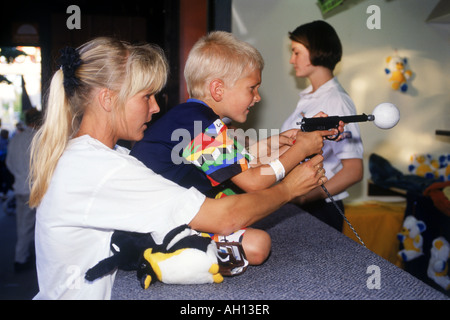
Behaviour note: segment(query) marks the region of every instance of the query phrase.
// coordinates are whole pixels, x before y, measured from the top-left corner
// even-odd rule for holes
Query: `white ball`
[[[390,103],[381,103],[373,109],[374,122],[376,126],[382,129],[390,129],[394,127],[398,123],[400,119],[400,113],[396,106]]]

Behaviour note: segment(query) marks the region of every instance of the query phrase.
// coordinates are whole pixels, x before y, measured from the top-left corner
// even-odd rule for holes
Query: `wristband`
[[[282,163],[277,159],[272,161],[269,164],[273,170],[275,174],[276,178],[276,181],[278,181],[282,180],[285,176],[285,169]]]

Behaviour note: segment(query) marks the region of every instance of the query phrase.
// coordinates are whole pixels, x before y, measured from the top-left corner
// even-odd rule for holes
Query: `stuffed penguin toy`
[[[110,247],[113,254],[112,256],[101,261],[96,265],[87,271],[84,278],[89,281],[93,281],[117,269],[128,271],[137,271],[139,264],[139,260],[144,250],[150,247],[156,247],[156,244],[151,235],[147,233],[137,233],[122,231],[115,231],[112,236],[111,239]]]
[[[216,243],[209,237],[205,237],[198,234],[193,234],[192,229],[185,225],[181,225],[168,233],[165,237],[162,244],[158,245],[149,233],[145,234],[122,231],[115,231],[111,238],[111,249],[114,255],[101,261],[85,273],[85,280],[93,281],[117,269],[128,271],[137,271],[137,276],[143,288],[147,289],[150,284],[158,280],[165,283],[180,284],[221,283],[223,278],[219,271]]]
[[[162,244],[156,247],[146,249],[142,255],[137,275],[143,289],[147,289],[150,285],[158,280],[167,284],[188,284],[221,283],[224,277],[219,273],[219,268],[217,256],[217,247],[214,241],[209,237],[193,234],[191,229],[186,225],[182,225],[168,233],[165,237]]]

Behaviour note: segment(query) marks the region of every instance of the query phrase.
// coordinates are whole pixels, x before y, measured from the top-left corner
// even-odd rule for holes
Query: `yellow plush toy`
[[[444,237],[439,237],[433,241],[431,249],[431,254],[428,267],[427,272],[428,277],[435,281],[439,285],[446,290],[450,290],[450,279],[448,273],[448,260],[450,257],[450,246]]]
[[[410,261],[417,258],[423,254],[422,245],[423,247],[423,238],[421,234],[426,228],[425,223],[416,219],[414,216],[409,216],[404,219],[403,227],[401,231],[397,236],[399,240],[403,245],[403,249],[398,252],[398,256],[404,261]]]
[[[412,155],[410,160],[410,164],[408,168],[410,172],[419,176],[427,178],[437,178],[437,174],[436,172],[439,167],[439,163],[429,154],[415,154],[417,155]]]
[[[390,56],[386,58],[386,63],[385,72],[388,77],[389,81],[391,84],[392,89],[401,91],[406,92],[408,88],[407,80],[411,78],[413,72],[407,68],[407,59],[399,57],[398,55],[393,55],[395,56]]]
[[[413,174],[423,177],[431,179],[436,179],[440,181],[450,181],[450,154],[443,154],[435,157],[430,154],[417,154],[411,156],[410,160],[410,164],[408,167],[408,171]]]

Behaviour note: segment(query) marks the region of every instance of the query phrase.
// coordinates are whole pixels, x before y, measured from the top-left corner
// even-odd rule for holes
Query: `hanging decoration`
[[[331,11],[337,7],[343,4],[344,0],[318,0],[318,3],[317,3],[323,15]]]

